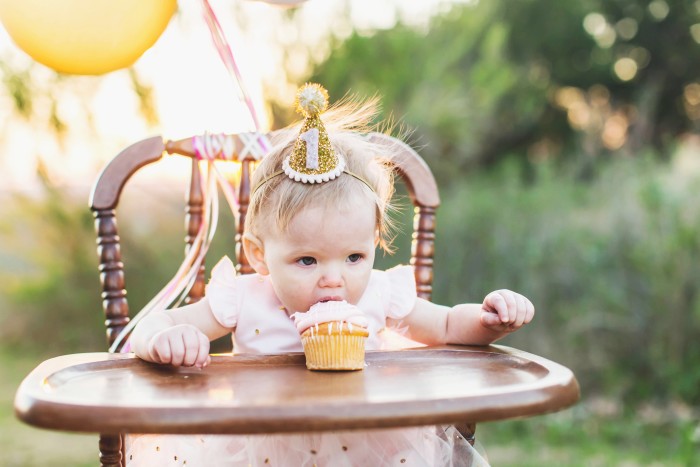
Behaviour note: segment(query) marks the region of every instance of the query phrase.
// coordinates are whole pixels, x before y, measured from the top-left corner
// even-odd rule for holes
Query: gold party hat
[[[314,83],[307,83],[297,91],[296,100],[296,110],[304,116],[304,122],[294,145],[292,153],[286,157],[283,163],[283,170],[292,179],[306,183],[320,183],[334,179],[342,173],[345,167],[345,163],[342,157],[335,153],[321,118],[320,114],[328,108],[328,92],[321,85]]]

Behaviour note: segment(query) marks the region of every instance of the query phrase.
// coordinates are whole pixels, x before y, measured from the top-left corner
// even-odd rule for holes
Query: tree
[[[587,1],[495,0],[458,6],[432,19],[426,32],[402,24],[370,35],[355,32],[346,40],[338,42],[328,60],[317,65],[310,79],[322,82],[335,97],[350,90],[361,95],[381,93],[385,109],[415,129],[414,139],[437,172],[487,167],[514,153],[532,160],[549,157],[569,159],[584,154],[586,159],[617,152],[635,153],[649,144],[662,153],[680,134],[696,130],[700,115],[700,28],[697,8],[692,1],[591,0]]]

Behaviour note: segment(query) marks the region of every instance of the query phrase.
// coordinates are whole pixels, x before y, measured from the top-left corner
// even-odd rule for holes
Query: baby
[[[246,219],[243,249],[256,274],[237,276],[231,260],[224,258],[213,269],[205,298],[196,303],[172,310],[151,313],[135,328],[131,338],[133,352],[144,360],[177,366],[205,367],[210,363],[209,341],[233,332],[235,353],[271,354],[302,351],[300,336],[291,317],[294,313],[307,311],[318,302],[344,300],[361,308],[368,320],[367,350],[380,349],[380,330],[400,326],[406,337],[425,344],[454,344],[487,345],[532,321],[535,311],[530,300],[505,288],[487,294],[481,303],[460,304],[449,308],[417,297],[412,267],[402,265],[386,271],[373,270],[376,246],[389,249],[390,228],[388,214],[393,189],[392,168],[380,156],[381,150],[362,136],[375,109],[374,103],[352,104],[329,112],[328,132],[320,116],[327,106],[328,95],[320,85],[307,84],[297,93],[298,109],[305,118],[298,135],[272,149],[253,174],[251,201]],[[453,427],[432,427],[300,435],[230,436],[210,444],[223,443],[217,455],[223,465],[263,465],[265,459],[275,465],[390,465],[402,459],[401,465],[451,465],[469,449],[474,463],[479,456]],[[261,452],[273,452],[282,445],[286,446],[275,463]],[[188,437],[178,437],[178,450]],[[145,445],[132,452],[142,455]],[[364,448],[348,450],[349,445]]]

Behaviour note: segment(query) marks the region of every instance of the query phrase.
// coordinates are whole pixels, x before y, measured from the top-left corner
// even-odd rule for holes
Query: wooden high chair
[[[442,346],[389,352],[367,352],[368,367],[363,372],[310,372],[304,368],[303,355],[213,357],[212,364],[201,372],[150,364],[127,354],[79,354],[48,359],[27,376],[16,394],[15,405],[17,417],[30,424],[51,429],[100,433],[100,462],[106,466],[124,465],[123,433],[268,433],[379,428],[418,425],[455,424],[472,444],[476,422],[526,416],[559,410],[572,404],[579,398],[578,383],[569,369],[543,358],[503,346],[474,347]],[[100,275],[108,347],[131,319],[116,218],[121,193],[130,178],[140,169],[168,157],[191,157],[192,176],[185,205],[187,232],[185,250],[191,249],[203,216],[203,193],[198,174],[200,170],[192,139],[168,141],[154,136],[127,147],[110,162],[95,183],[90,202],[96,225]],[[406,186],[415,209],[410,263],[414,266],[418,296],[430,300],[432,291],[436,209],[440,202],[437,185],[428,165],[411,147],[392,137],[377,133],[366,136],[380,145],[393,146],[393,164]],[[256,163],[249,157],[240,161],[239,216],[234,250],[239,274],[252,273],[241,246],[242,231],[250,194],[250,175]],[[202,265],[189,295],[190,302],[202,298],[207,274]],[[317,387],[319,383],[325,388],[320,394],[288,393],[283,386]],[[238,151],[243,145],[238,135],[231,135]],[[266,385],[252,387],[246,382],[266,380]],[[273,144],[278,134],[270,133]]]
[[[116,220],[116,211],[123,188],[130,178],[142,167],[160,161],[165,154],[186,156],[192,159],[192,175],[186,202],[185,211],[187,230],[186,249],[190,248],[202,222],[203,194],[198,173],[200,169],[192,139],[165,142],[159,137],[153,137],[134,144],[119,153],[102,172],[94,186],[90,200],[90,207],[94,214],[100,263],[99,267],[108,344],[111,346],[115,338],[129,321],[129,307],[126,297],[125,279]],[[405,182],[415,209],[415,218],[410,263],[414,265],[418,296],[430,300],[432,291],[435,226],[435,212],[440,202],[437,185],[431,171],[423,159],[409,146],[397,139],[380,133],[374,133],[367,136],[372,141],[383,145],[400,147],[400,152],[393,150],[386,154],[397,154],[392,160],[398,173]],[[244,275],[253,272],[243,252],[241,241],[250,192],[250,176],[255,161],[251,156],[240,161],[239,217],[235,239],[236,270]],[[204,293],[206,271],[203,266],[189,294],[189,302],[199,300]],[[230,135],[238,149],[244,147],[244,143],[235,135]],[[275,142],[275,133],[270,133],[271,142]],[[217,160],[222,160],[222,155],[217,155]]]
[[[190,183],[186,197],[185,214],[187,230],[185,250],[191,248],[193,240],[202,222],[203,194],[199,174],[200,168],[192,138],[175,141],[165,141],[160,137],[153,137],[133,144],[118,154],[103,171],[94,185],[90,200],[90,208],[94,213],[98,248],[100,277],[108,347],[112,346],[114,340],[130,319],[130,314],[116,218],[116,212],[122,191],[130,178],[142,167],[159,161],[166,155],[181,155],[192,159]],[[399,146],[401,151],[391,150],[386,154],[395,154],[393,162],[399,175],[406,184],[412,202],[415,208],[414,232],[412,238],[410,263],[414,265],[418,296],[430,300],[432,291],[435,226],[435,212],[440,203],[437,185],[432,173],[423,159],[409,146],[397,139],[384,134],[375,133],[367,136],[371,141],[388,146]],[[244,253],[241,242],[251,187],[250,178],[255,161],[251,156],[240,161],[240,182],[238,195],[239,205],[238,210],[239,220],[235,237],[235,262],[237,271],[241,274],[254,273]],[[203,297],[207,273],[203,265],[186,299],[191,303]],[[471,424],[462,429],[473,444],[475,426]],[[246,146],[237,135],[227,135],[233,139],[237,149]],[[100,444],[101,450],[106,446],[107,439],[102,439]],[[270,133],[270,141],[275,142],[275,133]],[[116,447],[115,439],[108,443]],[[219,153],[216,160],[224,160]]]

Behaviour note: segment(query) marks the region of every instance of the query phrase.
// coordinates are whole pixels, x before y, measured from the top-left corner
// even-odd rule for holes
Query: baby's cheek
[[[369,282],[370,273],[371,271],[362,274],[355,278],[352,282],[348,288],[348,301],[352,304],[356,304],[361,299],[364,294]]]
[[[308,310],[309,303],[313,301],[313,286],[309,286],[305,281],[297,281],[289,284],[290,286],[286,291],[287,304],[296,309],[293,311],[300,311],[304,312]]]

